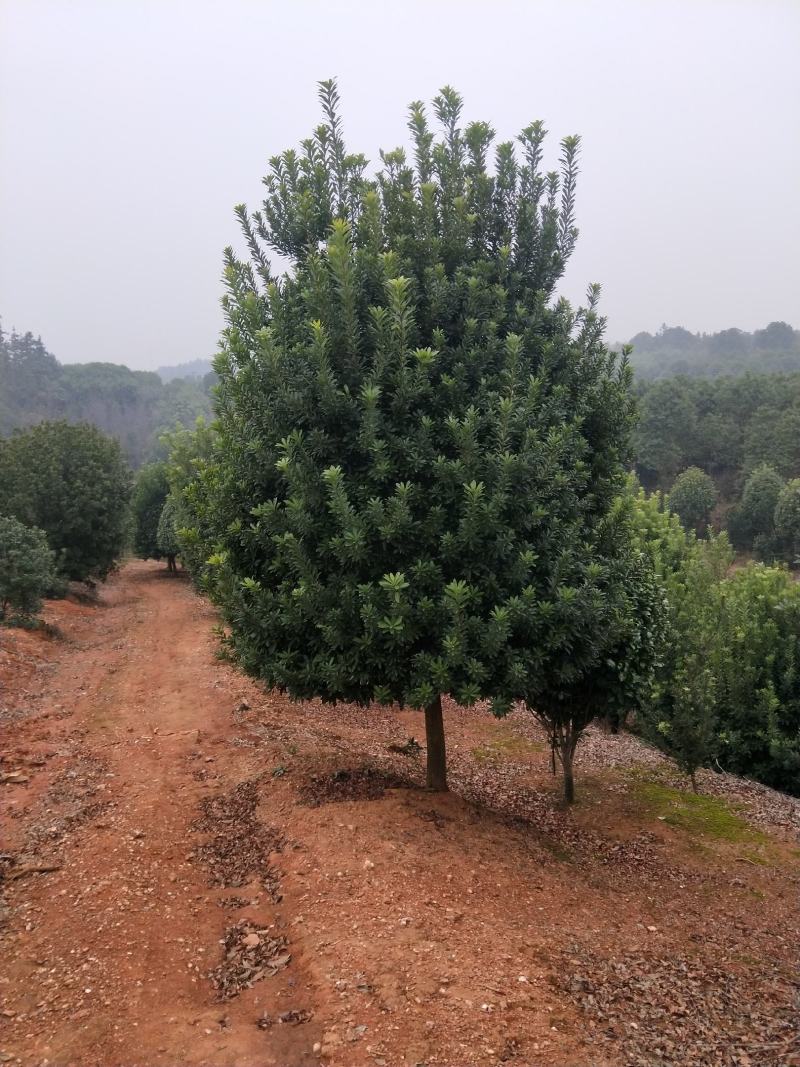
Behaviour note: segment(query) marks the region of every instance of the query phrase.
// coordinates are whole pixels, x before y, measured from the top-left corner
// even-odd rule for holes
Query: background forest
[[[209,364],[199,360],[184,367],[166,367],[158,372],[133,371],[116,363],[91,363],[62,365],[32,333],[4,335],[0,330],[0,437],[7,436],[15,429],[33,425],[44,420],[62,419],[71,422],[88,422],[118,440],[129,463],[135,468],[159,455],[159,432],[176,424],[192,425],[197,417],[210,414],[210,390],[214,377]]]

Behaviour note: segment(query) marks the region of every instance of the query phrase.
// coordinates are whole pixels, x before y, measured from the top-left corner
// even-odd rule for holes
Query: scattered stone
[[[313,1017],[313,1013],[307,1009],[289,1009],[278,1016],[278,1022],[285,1024],[299,1025],[308,1021]]]
[[[392,743],[387,746],[387,750],[391,752],[401,754],[407,756],[413,756],[418,755],[421,751],[421,746],[413,736],[406,740],[403,744]]]

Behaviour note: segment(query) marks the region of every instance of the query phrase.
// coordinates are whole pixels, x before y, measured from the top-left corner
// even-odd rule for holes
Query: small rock
[[[371,869],[375,866],[374,862],[369,859],[365,859],[364,863],[363,865],[364,869]]]
[[[251,932],[242,939],[242,943],[249,948],[253,948],[257,947],[261,944],[261,940],[258,934]]]

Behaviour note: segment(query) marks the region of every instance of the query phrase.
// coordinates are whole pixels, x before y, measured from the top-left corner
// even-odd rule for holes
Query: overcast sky
[[[579,242],[561,291],[579,299],[589,281],[601,281],[611,341],[666,323],[704,332],[734,326],[749,330],[781,318],[800,328],[800,0],[585,0],[515,3],[498,0],[400,0],[394,2],[327,0],[0,0],[0,312],[3,328],[37,332],[61,361],[107,360],[145,369],[213,354],[220,325],[221,249],[238,238],[231,207],[241,200],[256,208],[266,159],[304,138],[319,119],[315,82],[338,76],[348,145],[375,160],[378,150],[406,141],[406,105],[450,83],[464,95],[466,119],[487,119],[505,139],[537,117],[550,129],[549,160],[555,161],[560,136],[580,132],[584,142],[578,196]]]

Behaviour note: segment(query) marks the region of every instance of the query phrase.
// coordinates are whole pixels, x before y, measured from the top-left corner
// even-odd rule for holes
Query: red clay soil
[[[421,715],[382,709],[296,705],[263,690],[215,656],[212,609],[160,565],[134,563],[103,587],[97,605],[53,602],[45,614],[61,636],[0,629],[0,790],[4,903],[0,915],[0,1063],[87,1067],[365,1065],[612,1067],[671,1065],[798,1066],[797,961],[800,812],[797,802],[748,783],[707,772],[699,777],[704,798],[696,803],[667,762],[631,737],[589,732],[578,765],[579,804],[562,812],[543,739],[524,712],[497,723],[484,711],[445,707],[452,793],[437,796],[422,789],[424,756],[408,738],[423,740]]]

